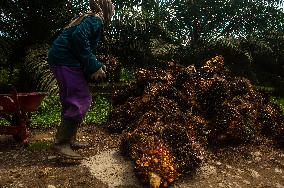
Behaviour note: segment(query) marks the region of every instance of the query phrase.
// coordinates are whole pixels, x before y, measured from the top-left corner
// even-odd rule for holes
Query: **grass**
[[[135,82],[135,77],[134,70],[131,68],[122,68],[120,75],[120,82],[129,83],[133,82],[134,80]]]
[[[51,145],[51,143],[46,141],[36,141],[38,142],[34,142],[29,144],[27,149],[31,151],[39,151],[46,150],[50,149]]]
[[[271,97],[271,102],[275,103],[279,105],[282,111],[283,114],[284,112],[284,97]]]
[[[61,108],[59,98],[58,96],[47,96],[42,102],[37,111],[32,112],[31,115],[31,119],[30,117],[31,122],[30,127],[35,128],[47,128],[55,126],[59,124],[60,120],[60,112]],[[109,113],[111,109],[111,105],[110,100],[106,98],[101,96],[96,96],[93,102],[93,103],[90,108],[86,115],[84,123],[89,124],[100,124],[104,123],[107,119],[108,113]],[[2,118],[0,118],[0,126],[7,126],[11,124],[6,120]]]
[[[101,96],[97,96],[95,100],[94,98],[94,102],[91,106],[89,111],[86,115],[84,122],[84,123],[89,124],[101,124],[107,121],[107,118],[109,113],[111,109],[111,102],[106,98]]]
[[[281,109],[284,114],[284,96],[273,96],[269,99],[272,100],[270,101],[280,106]],[[275,90],[275,88],[274,87],[264,86],[255,86],[255,88],[261,91],[264,91],[273,93]]]
[[[33,112],[31,118],[31,127],[35,128],[40,127],[46,128],[48,127],[52,127],[56,125],[60,122],[60,112],[61,108],[59,98],[58,96],[49,96],[44,99],[42,103],[39,107],[37,111]],[[94,99],[93,103],[90,108],[86,115],[84,123],[89,124],[99,124],[104,123],[107,119],[108,114],[111,108],[111,104],[109,100],[107,98],[100,96],[98,96]]]
[[[43,128],[51,127],[58,124],[60,121],[60,112],[61,108],[59,98],[58,96],[48,96],[46,97],[45,97],[41,104],[37,110],[38,111],[33,112],[31,118],[31,127],[35,128],[38,127],[45,127]]]
[[[7,126],[11,124],[6,120],[7,119],[2,118],[0,120],[0,126]]]
[[[256,89],[262,91],[272,92],[276,89],[274,87],[266,86],[255,86]]]

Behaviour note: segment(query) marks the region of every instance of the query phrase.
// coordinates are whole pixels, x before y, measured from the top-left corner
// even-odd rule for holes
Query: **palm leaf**
[[[25,59],[25,63],[24,68],[26,72],[30,75],[30,84],[32,84],[35,90],[40,91],[45,91],[54,94],[58,92],[58,88],[56,84],[56,81],[52,73],[49,68],[47,61],[47,56],[48,46],[46,45],[37,45],[29,49],[27,55]]]

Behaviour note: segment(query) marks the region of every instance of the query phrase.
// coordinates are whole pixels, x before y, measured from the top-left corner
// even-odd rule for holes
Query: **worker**
[[[114,13],[114,6],[110,0],[90,0],[90,11],[77,17],[70,22],[53,42],[48,54],[48,62],[50,69],[56,78],[59,89],[59,95],[62,108],[61,111],[61,122],[57,129],[55,136],[53,148],[55,152],[63,157],[71,159],[80,160],[84,158],[74,150],[77,148],[81,148],[87,145],[77,142],[76,140],[77,129],[83,121],[85,116],[91,104],[92,98],[89,90],[88,83],[90,80],[97,81],[105,77],[106,77],[106,66],[97,60],[93,50],[95,50],[99,42],[103,40],[110,24],[111,18]]]

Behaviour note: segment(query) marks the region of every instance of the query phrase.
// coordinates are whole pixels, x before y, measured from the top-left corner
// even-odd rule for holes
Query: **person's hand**
[[[95,81],[100,80],[106,77],[106,67],[104,64],[100,69],[91,75],[91,79]]]
[[[104,65],[101,67],[104,72],[106,72],[106,66]]]

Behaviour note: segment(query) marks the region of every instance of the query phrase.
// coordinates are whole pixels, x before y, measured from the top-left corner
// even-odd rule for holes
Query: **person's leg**
[[[55,136],[53,148],[56,153],[66,158],[77,159],[84,159],[80,155],[72,150],[70,144],[72,140],[73,135],[76,133],[77,125],[78,124],[74,122],[66,119],[61,119],[60,125],[58,126],[57,131]]]
[[[81,149],[87,148],[91,145],[87,142],[78,141],[76,137],[78,129],[78,127],[81,125],[78,125],[76,131],[71,139],[71,143],[70,144],[71,148],[75,150],[80,149]]]
[[[80,68],[73,68],[62,66],[51,66],[51,69],[55,76],[57,80],[59,87],[59,93],[62,107],[61,118],[61,122],[56,134],[55,139],[54,147],[57,152],[62,155],[67,157],[74,158],[80,158],[80,155],[74,152],[71,148],[74,142],[76,137],[76,133],[79,125],[82,121],[91,104],[91,96],[89,90],[89,88],[82,71]]]

